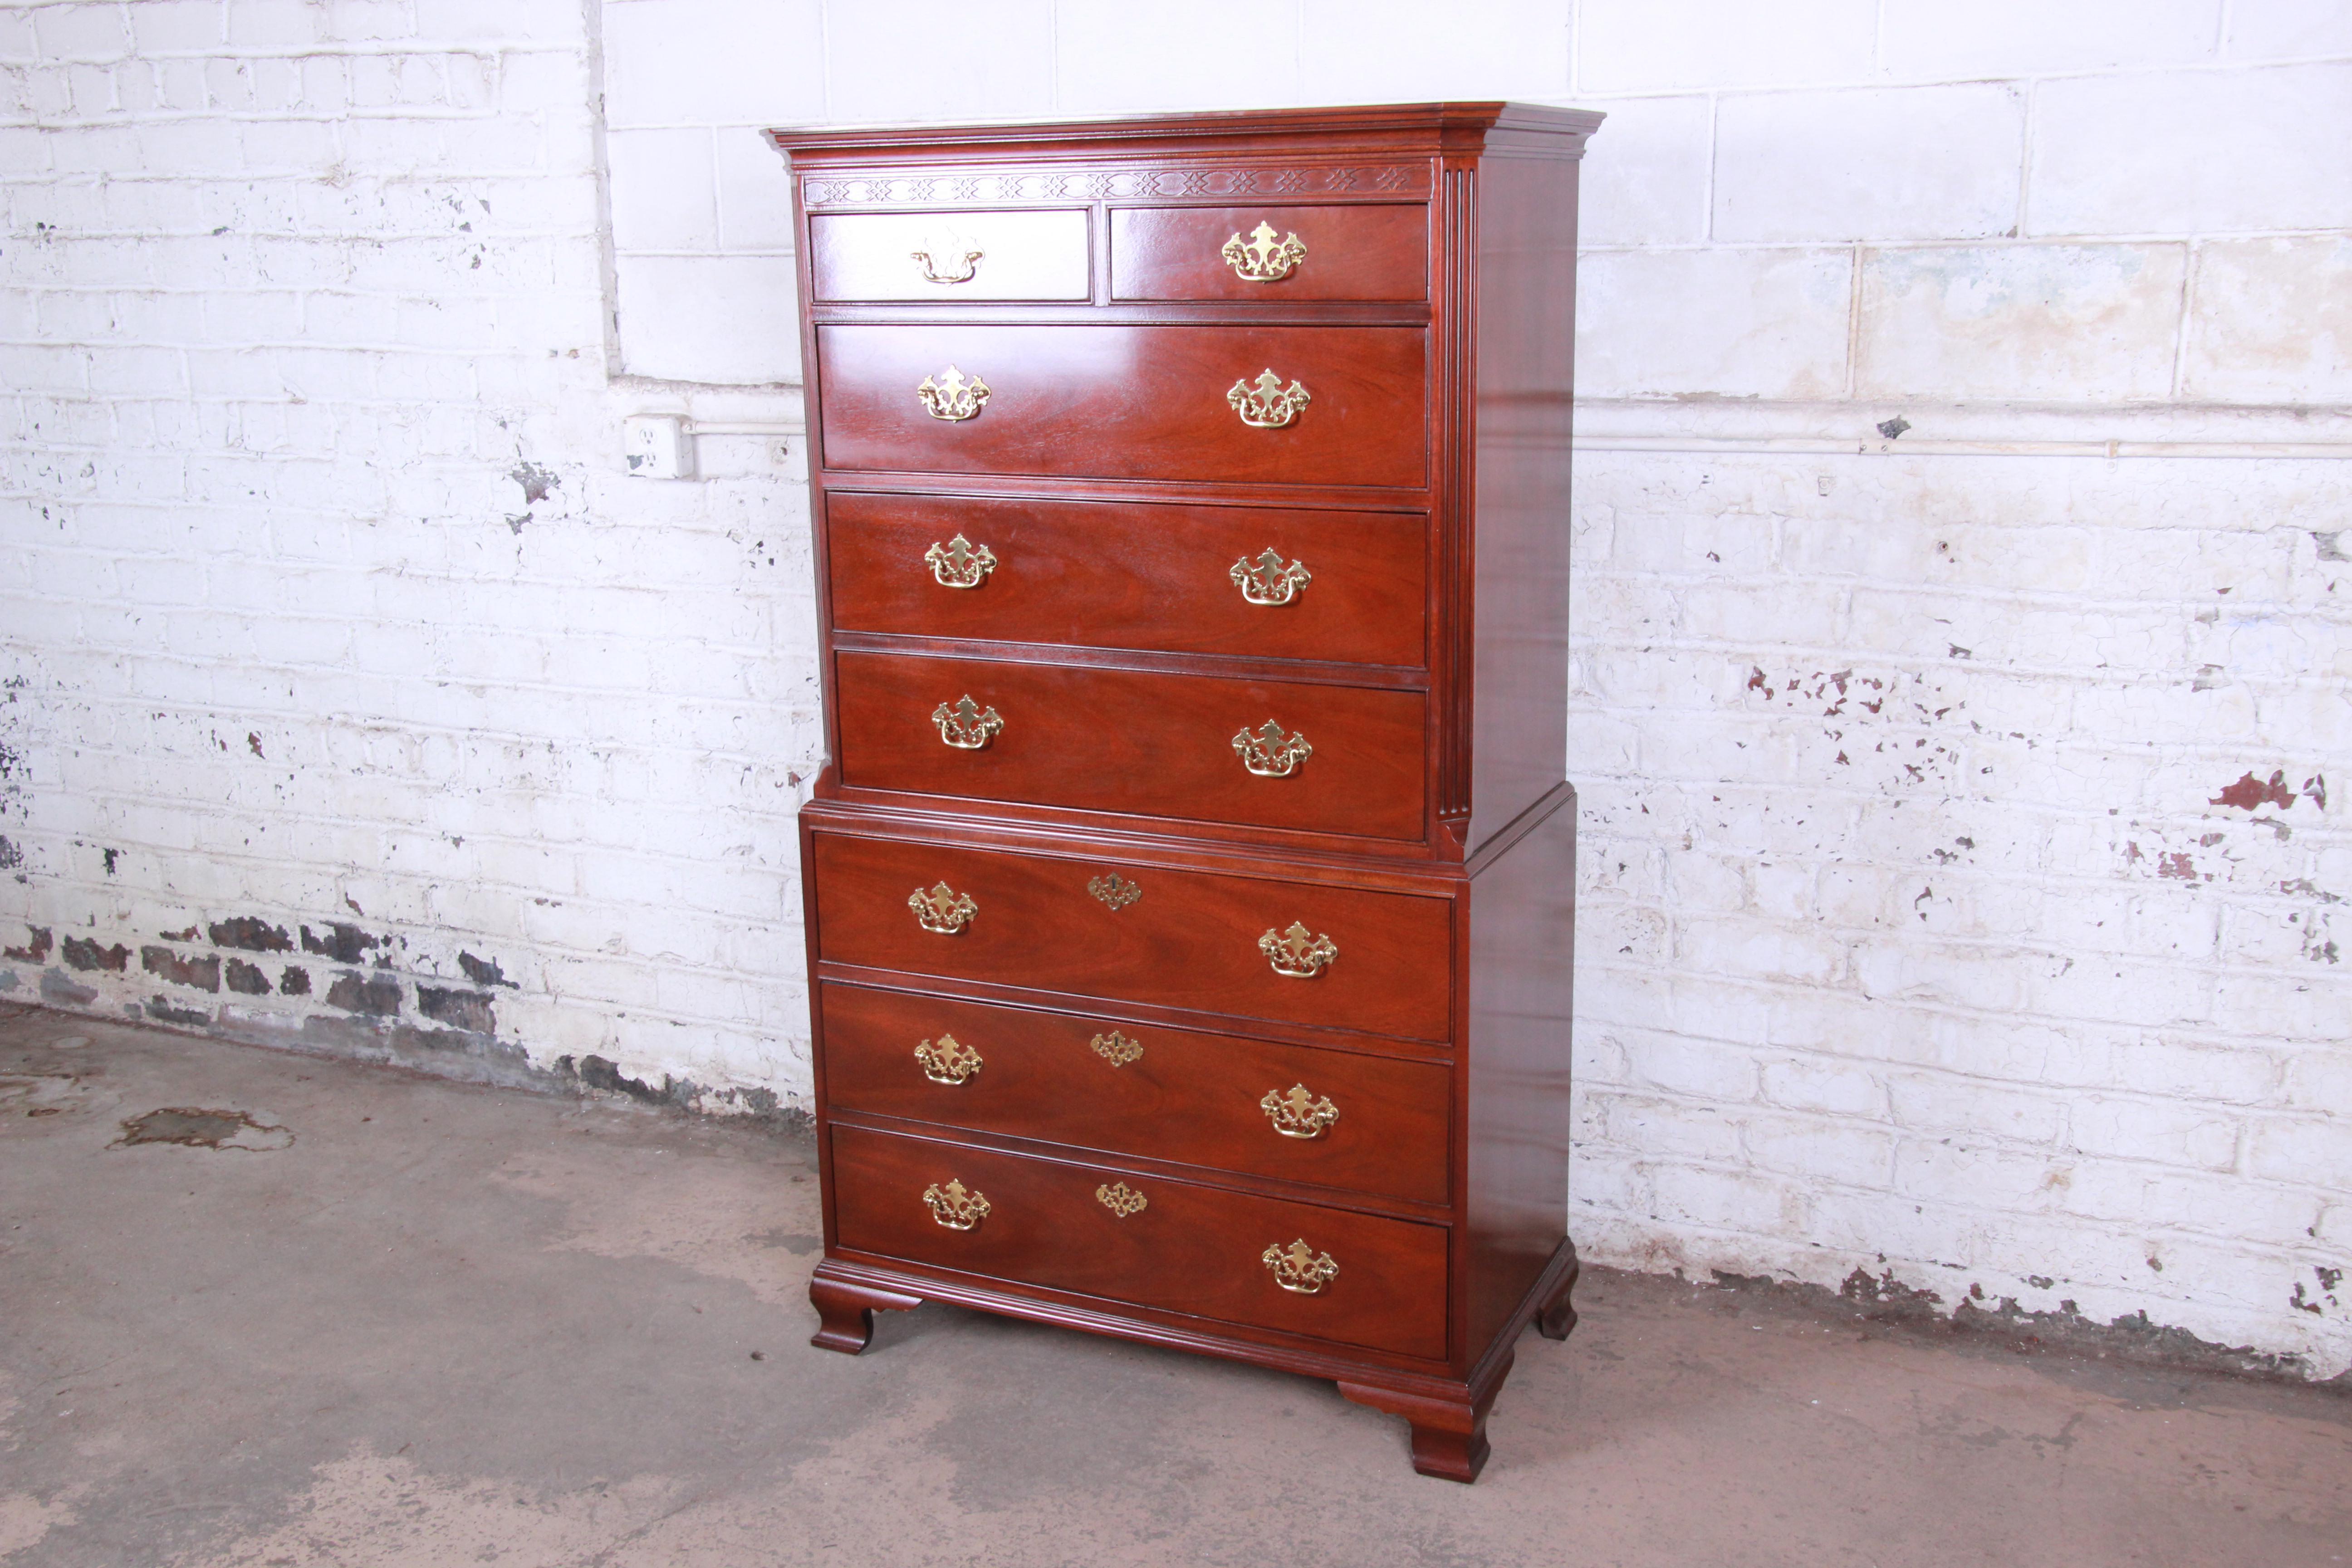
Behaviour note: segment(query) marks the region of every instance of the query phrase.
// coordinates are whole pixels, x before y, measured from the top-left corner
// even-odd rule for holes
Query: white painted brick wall
[[[146,0],[0,5],[0,879],[4,994],[470,1068],[599,1056],[649,1085],[688,1079],[715,1109],[806,1092],[806,1029],[790,818],[817,747],[804,493],[759,432],[796,428],[790,238],[764,123],[1024,116],[1451,96],[1574,101],[1611,112],[1586,166],[1571,759],[1585,804],[1573,1223],[1591,1257],[1838,1283],[1857,1270],[1979,1305],[2147,1319],[2337,1372],[2352,1362],[2342,1269],[2352,1248],[2352,997],[2347,994],[2352,568],[2352,12],[2333,0],[1526,0],[933,5],[865,0]],[[655,411],[698,421],[698,479],[659,484],[620,475],[618,418]],[[210,926],[244,918],[295,952],[216,946]]]

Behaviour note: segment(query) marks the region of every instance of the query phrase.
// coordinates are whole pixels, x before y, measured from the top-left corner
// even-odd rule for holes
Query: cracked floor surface
[[[30,1566],[714,1568],[729,1565],[1376,1564],[1780,1565],[2323,1565],[2352,1560],[2352,1399],[2325,1391],[2051,1355],[2024,1358],[1811,1317],[1766,1298],[1594,1269],[1577,1297],[1585,1321],[1565,1345],[1528,1337],[1490,1424],[1495,1458],[1475,1489],[1414,1477],[1401,1422],[1341,1401],[1328,1384],[937,1307],[881,1316],[875,1348],[855,1359],[811,1349],[803,1283],[817,1254],[817,1198],[810,1145],[745,1126],[467,1086],[29,1010],[0,1010],[0,1563]],[[238,1116],[163,1125],[221,1132],[220,1142],[130,1142],[123,1124],[162,1109]]]

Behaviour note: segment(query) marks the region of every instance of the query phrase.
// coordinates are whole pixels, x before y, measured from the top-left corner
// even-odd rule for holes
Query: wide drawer
[[[1410,840],[1424,834],[1424,695],[1419,691],[880,653],[841,652],[835,658],[839,778],[849,786],[1154,816]]]
[[[1431,1041],[1450,1039],[1452,992],[1451,900],[1258,877],[1175,870],[817,831],[812,837],[820,959],[833,963]],[[1276,963],[1309,973],[1301,977],[1276,972]]]
[[[817,326],[823,463],[835,469],[1418,488],[1427,477],[1425,332],[1420,328],[1082,325],[837,324]],[[1258,427],[1244,423],[1244,409],[1254,418],[1288,422]]]
[[[810,219],[811,268],[816,301],[974,300],[1086,300],[1090,293],[1088,217],[1083,209],[1006,212],[957,212],[950,216],[922,214],[816,215]]]
[[[820,986],[825,1092],[829,1107],[967,1128],[1044,1142],[1433,1203],[1446,1201],[1452,1069],[1443,1062],[1415,1061],[829,983]]]
[[[1424,664],[1426,532],[1423,514],[942,498],[833,491],[824,503],[832,625],[840,629],[950,637],[1410,666]]]
[[[835,1125],[829,1130],[836,1239],[840,1248],[1222,1321],[1434,1360],[1445,1355],[1447,1228],[1081,1165],[983,1151],[940,1142]]]
[[[1112,298],[1139,300],[1420,300],[1427,298],[1427,206],[1416,205],[1315,205],[1276,207],[1156,207],[1114,209],[1110,215]]]

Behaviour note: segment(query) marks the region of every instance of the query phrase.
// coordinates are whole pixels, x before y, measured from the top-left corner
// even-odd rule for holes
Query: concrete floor
[[[1528,1336],[1491,1421],[1494,1459],[1475,1489],[1414,1477],[1401,1424],[1299,1379],[934,1307],[883,1317],[875,1347],[856,1360],[811,1349],[803,1283],[819,1247],[811,1148],[751,1128],[465,1086],[30,1011],[0,1013],[0,1563],[26,1564],[718,1567],[723,1564],[1402,1564],[1754,1565],[2325,1564],[2352,1561],[2352,1400],[2317,1390],[1981,1348],[1817,1317],[1772,1298],[1589,1269],[1579,1332],[1564,1345]],[[165,1107],[247,1111],[226,1149],[124,1142],[124,1122]]]

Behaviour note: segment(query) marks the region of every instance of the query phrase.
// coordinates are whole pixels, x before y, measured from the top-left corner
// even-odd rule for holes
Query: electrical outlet
[[[641,416],[625,417],[623,422],[624,463],[627,473],[635,477],[671,479],[687,478],[691,468],[691,450],[685,432],[683,417],[674,416]]]

